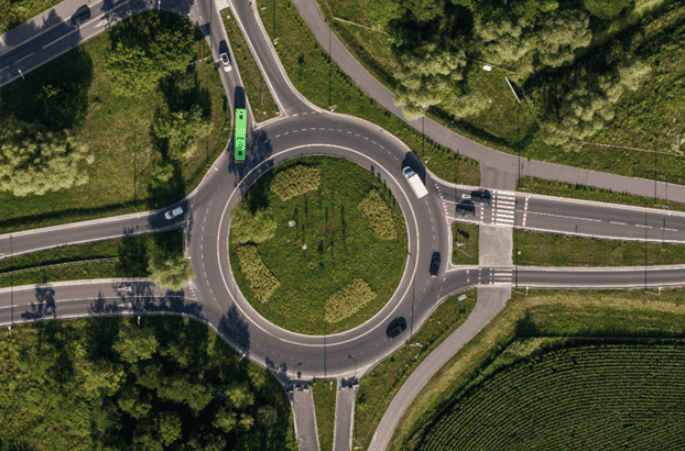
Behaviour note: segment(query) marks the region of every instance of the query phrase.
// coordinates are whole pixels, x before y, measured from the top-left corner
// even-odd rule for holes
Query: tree
[[[157,415],[155,421],[160,439],[163,445],[167,447],[172,443],[182,437],[182,420],[177,412],[169,411],[164,411]]]
[[[157,138],[168,140],[170,153],[177,157],[181,157],[186,159],[191,157],[197,148],[197,143],[198,139],[207,137],[211,134],[213,127],[211,120],[203,118],[201,109],[199,105],[193,105],[190,111],[180,111],[166,115],[158,115],[153,124],[153,133]]]
[[[403,6],[412,13],[417,22],[427,22],[437,17],[443,13],[445,5],[445,0],[403,0]]]
[[[457,82],[463,79],[463,70],[466,65],[466,56],[463,50],[455,50],[451,51],[439,50],[437,42],[422,44],[411,52],[395,55],[391,61],[393,68],[393,74],[398,81],[397,92],[394,102],[396,106],[401,106],[405,117],[410,120],[423,116],[430,106],[442,104],[443,100],[455,86]]]
[[[592,39],[592,32],[589,26],[589,17],[586,12],[575,10],[557,10],[543,16],[542,26],[538,33],[539,43],[537,49],[540,62],[550,67],[558,67],[572,61],[575,56],[575,50],[589,45]]]
[[[614,112],[609,101],[602,91],[590,89],[586,80],[580,80],[577,86],[564,95],[561,100],[561,105],[555,117],[543,120],[543,127],[546,133],[543,138],[548,144],[561,146],[568,150],[580,150],[582,146],[582,140],[593,135],[604,127],[605,123],[614,118]]]
[[[480,18],[475,23],[475,32],[485,44],[484,49],[487,60],[493,64],[499,64],[518,60],[531,50],[533,46],[530,39],[526,39],[523,35],[523,30],[529,23],[523,18],[510,18],[503,9],[498,9],[491,14],[486,16],[486,19]]]
[[[585,7],[592,15],[600,18],[609,20],[619,15],[622,11],[633,3],[633,0],[584,0]]]
[[[376,30],[381,30],[386,27],[389,22],[395,19],[398,19],[404,15],[406,8],[402,3],[401,0],[371,0],[364,4],[364,15],[370,23],[372,28]]]
[[[277,225],[270,214],[264,210],[257,210],[253,216],[247,208],[243,208],[239,206],[234,211],[232,216],[231,229],[232,235],[237,242],[242,244],[247,242],[262,243],[274,237],[277,227]]]
[[[220,429],[225,433],[230,433],[236,426],[238,422],[237,418],[237,414],[234,412],[227,412],[224,408],[220,408],[220,409],[215,416],[215,418],[212,423],[215,428]]]
[[[118,355],[121,360],[130,364],[134,364],[140,361],[149,360],[152,356],[157,351],[159,344],[155,336],[147,329],[142,329],[133,325],[129,321],[124,321],[121,325],[118,334],[118,338],[113,344],[112,348]]]
[[[649,64],[636,58],[631,56],[626,58],[623,62],[618,65],[619,83],[629,89],[635,91],[640,88],[646,76],[651,72],[651,68]]]
[[[87,172],[78,168],[83,161],[91,165],[95,157],[89,153],[88,144],[78,142],[67,129],[62,133],[44,131],[30,130],[26,124],[13,130],[7,129],[0,133],[0,190],[12,192],[15,196],[22,197],[30,194],[43,195],[50,191],[57,191],[85,184],[88,180]]]
[[[111,31],[112,48],[106,53],[105,73],[109,76],[113,92],[119,96],[138,98],[143,98],[145,94],[157,88],[159,80],[167,76],[184,72],[192,59],[194,34],[195,30],[191,22],[178,16],[153,12],[137,15],[123,22]]]
[[[448,94],[443,103],[442,108],[453,116],[458,119],[464,118],[468,116],[473,116],[478,114],[484,110],[489,106],[489,99],[485,98],[478,90],[472,89],[470,92],[464,95],[459,95],[459,91],[454,91]]]
[[[182,253],[172,253],[158,251],[150,253],[149,268],[150,273],[149,278],[159,286],[174,291],[178,291],[188,284],[191,279],[195,277],[195,273],[192,266]]]
[[[154,188],[164,186],[172,179],[174,172],[174,168],[173,164],[168,164],[164,165],[160,164],[153,164],[151,169],[150,178],[150,185]]]

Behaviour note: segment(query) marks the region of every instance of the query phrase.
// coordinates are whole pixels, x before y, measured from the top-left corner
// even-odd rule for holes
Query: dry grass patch
[[[376,190],[371,190],[367,196],[361,201],[357,207],[364,217],[368,219],[373,230],[376,238],[387,240],[392,240],[396,238],[397,234],[390,209],[381,197],[380,193]]]
[[[377,296],[372,290],[368,283],[361,279],[355,279],[349,285],[335,293],[325,301],[325,321],[329,323],[335,323],[351,316],[365,306]]]
[[[297,165],[276,174],[271,185],[271,189],[284,201],[310,191],[318,190],[320,182],[320,168],[302,165]]]
[[[242,270],[254,294],[262,303],[266,302],[280,285],[280,283],[263,262],[255,245],[242,245],[237,248],[238,256]]]

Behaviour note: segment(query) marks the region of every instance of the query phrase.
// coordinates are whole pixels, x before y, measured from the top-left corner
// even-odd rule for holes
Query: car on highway
[[[471,217],[475,216],[475,207],[471,201],[466,201],[461,204],[456,205],[456,211],[458,215],[463,216]]]
[[[489,206],[491,198],[491,195],[489,191],[484,189],[479,189],[479,190],[471,192],[471,201],[475,204],[477,204],[485,206]]]
[[[400,317],[393,320],[388,326],[386,330],[386,334],[389,338],[393,338],[399,335],[403,331],[405,330],[407,325],[405,317]]]
[[[178,208],[169,211],[165,213],[165,217],[169,220],[170,220],[182,214],[184,210],[183,209],[182,207],[176,207]]]
[[[229,72],[232,69],[229,57],[228,57],[227,53],[221,53],[220,57],[221,57],[223,67],[225,72]]]
[[[88,7],[84,5],[77,10],[71,18],[71,26],[74,28],[78,28],[82,24],[89,20],[91,17],[91,12]]]
[[[430,269],[430,273],[432,277],[436,277],[438,274],[440,266],[441,261],[441,257],[439,252],[433,252],[432,256],[431,257]]]

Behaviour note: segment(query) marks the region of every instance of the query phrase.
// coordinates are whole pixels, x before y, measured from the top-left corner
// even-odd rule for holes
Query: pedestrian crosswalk
[[[515,203],[516,197],[499,193],[494,193],[493,203],[492,218],[491,223],[498,226],[513,227],[515,218]]]
[[[490,271],[490,285],[501,286],[512,286],[512,270],[504,270],[494,269]]]

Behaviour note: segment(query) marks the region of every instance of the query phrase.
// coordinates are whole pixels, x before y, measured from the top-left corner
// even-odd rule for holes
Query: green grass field
[[[279,37],[275,50],[295,88],[314,104],[325,109],[336,105],[335,112],[346,114],[368,120],[394,135],[402,141],[426,163],[426,167],[440,178],[448,181],[475,186],[480,186],[480,172],[479,165],[476,161],[462,156],[429,140],[381,107],[367,95],[332,61],[307,27],[291,1],[276,1],[275,30],[274,21],[273,1],[261,0],[257,2],[260,12],[260,16],[271,39]]]
[[[400,422],[389,445],[389,449],[415,450],[426,428],[431,424],[431,419],[443,409],[452,397],[479,381],[480,376],[517,337],[642,337],[685,338],[685,288],[665,288],[659,293],[643,290],[530,290],[527,295],[523,291],[513,290],[511,298],[504,309],[444,365],[434,375],[413,401]]]
[[[233,62],[233,70],[239,70],[254,118],[257,123],[278,116],[279,113],[278,108],[267,86],[256,62],[253,57],[248,45],[230,9],[230,7],[219,11],[230,42],[232,51],[237,61]]]
[[[452,223],[453,248],[452,253],[452,263],[458,265],[479,265],[479,226],[474,224],[458,223]],[[459,247],[457,244],[461,244]]]
[[[159,158],[150,138],[150,128],[155,110],[166,102],[161,89],[154,91],[142,103],[113,95],[104,70],[105,49],[110,45],[109,30],[73,50],[25,75],[31,86],[40,86],[45,83],[66,83],[61,77],[79,78],[81,82],[75,88],[74,96],[82,96],[85,102],[76,134],[77,139],[88,144],[96,160],[88,169],[89,182],[85,185],[40,196],[16,197],[7,192],[0,192],[0,200],[4,207],[0,217],[0,233],[10,232],[153,209],[178,201],[192,191],[204,177],[207,167],[223,150],[230,135],[230,113],[227,109],[227,100],[216,68],[212,61],[192,65],[197,78],[197,90],[203,106],[210,110],[214,128],[210,136],[198,142],[198,148],[193,157],[178,164],[176,184],[160,193],[151,191],[148,183],[151,164]],[[11,120],[17,107],[9,102],[25,88],[23,79],[0,88],[0,123]],[[206,42],[196,35],[196,61],[210,55]],[[156,10],[142,14],[157,14]]]
[[[606,240],[526,231],[514,229],[513,235],[514,245],[514,258],[517,265],[556,266],[623,266],[646,265],[669,265],[685,263],[685,245],[666,243],[647,243],[612,240]]]
[[[382,417],[396,393],[417,366],[467,319],[476,303],[478,294],[477,289],[470,289],[447,298],[435,311],[428,320],[414,336],[410,344],[406,345],[376,366],[366,375],[362,378],[357,396],[353,442],[354,446],[360,446],[366,450]],[[465,300],[459,302],[458,297],[464,294],[468,296]]]
[[[232,229],[229,247],[231,267],[241,292],[259,313],[272,322],[291,331],[309,334],[331,334],[349,329],[364,322],[379,310],[392,296],[400,280],[407,258],[407,233],[403,215],[393,196],[380,180],[366,169],[343,159],[316,156],[297,158],[278,166],[260,178],[248,191],[243,201],[251,209],[266,209],[277,225],[274,237],[257,245],[262,261],[281,284],[272,295],[263,303],[255,297],[240,266],[237,251],[236,229]],[[378,296],[355,314],[343,320],[328,325],[324,321],[324,301],[357,278],[364,280]],[[320,167],[321,184],[317,191],[307,192],[283,202],[270,188],[273,179],[291,167],[302,164]],[[392,240],[385,240],[374,237],[369,222],[356,207],[372,189],[377,189],[391,210],[398,238]],[[295,227],[289,228],[289,220],[295,220]]]
[[[581,185],[576,185],[560,182],[532,177],[523,177],[517,181],[517,191],[561,197],[589,200],[650,208],[665,208],[670,207],[671,210],[680,211],[685,211],[685,203],[678,202],[649,197],[637,196],[619,192]]]
[[[147,267],[146,256],[140,249],[146,249],[149,235],[137,236],[64,247],[0,260],[0,288],[25,285],[87,279],[127,277],[148,277],[148,272],[130,273],[130,267]],[[154,238],[160,242],[176,239],[179,243],[183,233],[177,229],[155,234]],[[121,257],[126,257],[126,266],[129,270],[122,272]]]
[[[318,435],[319,439],[320,451],[332,451],[333,447],[334,430],[335,422],[336,396],[338,388],[335,380],[318,380],[311,383],[313,394]]]

